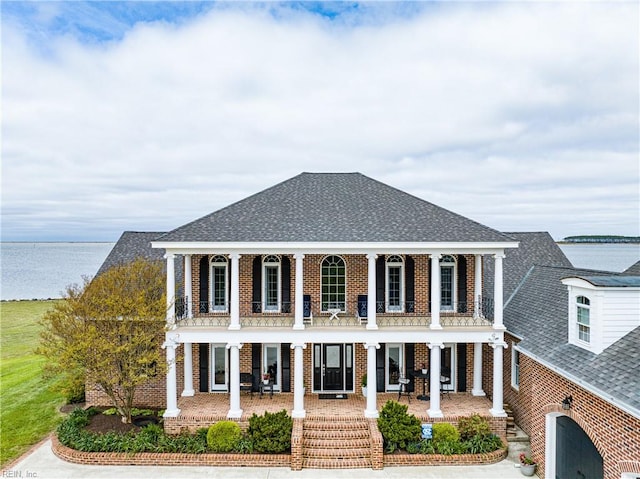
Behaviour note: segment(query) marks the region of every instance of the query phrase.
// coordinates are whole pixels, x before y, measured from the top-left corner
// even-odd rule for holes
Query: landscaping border
[[[460,465],[460,466],[493,464],[501,461],[507,457],[508,450],[505,448],[488,453],[474,454],[455,454],[451,455],[433,454],[385,454],[383,460],[385,466],[418,466],[441,465]]]

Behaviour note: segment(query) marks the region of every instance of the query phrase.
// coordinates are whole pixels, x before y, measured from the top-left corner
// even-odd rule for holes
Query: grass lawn
[[[42,379],[41,370],[45,359],[35,354],[34,350],[38,345],[40,327],[38,323],[44,312],[51,308],[53,301],[13,301],[0,303],[0,462],[2,466],[16,458],[52,431],[61,419],[58,409],[64,402],[63,395],[50,389],[54,381]]]

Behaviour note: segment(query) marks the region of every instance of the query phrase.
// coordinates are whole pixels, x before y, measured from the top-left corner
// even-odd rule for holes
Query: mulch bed
[[[91,417],[89,424],[84,428],[88,431],[97,433],[116,432],[121,432],[125,433],[131,431],[138,431],[142,428],[133,424],[126,424],[122,422],[121,418],[118,414],[112,415],[105,415],[100,413]],[[157,418],[157,410],[154,410],[156,416]]]

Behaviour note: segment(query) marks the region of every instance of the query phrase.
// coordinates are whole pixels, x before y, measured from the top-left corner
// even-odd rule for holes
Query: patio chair
[[[411,393],[409,390],[408,386],[410,382],[410,379],[403,374],[402,373],[400,377],[398,380],[399,385],[398,394],[398,401],[400,401],[402,395],[404,395],[408,398],[408,402],[410,403],[411,397]]]
[[[448,398],[450,398],[450,390],[445,387],[449,385],[452,383],[451,378],[452,377],[448,376],[441,375],[440,378],[440,389],[441,393],[446,393]]]
[[[248,392],[253,396],[254,382],[253,374],[249,373],[240,373],[240,391]]]

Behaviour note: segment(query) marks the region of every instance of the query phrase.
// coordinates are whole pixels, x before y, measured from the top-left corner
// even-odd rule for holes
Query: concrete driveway
[[[404,479],[497,479],[514,479],[522,477],[516,463],[508,459],[494,465],[476,466],[431,466],[409,467],[388,467],[380,471],[374,471],[370,469],[312,470],[292,471],[288,468],[249,468],[165,466],[91,466],[71,464],[61,460],[51,452],[51,440],[45,440],[1,473],[1,478],[38,479],[195,479],[203,478],[214,479],[281,479],[302,478],[361,479],[383,478]]]

